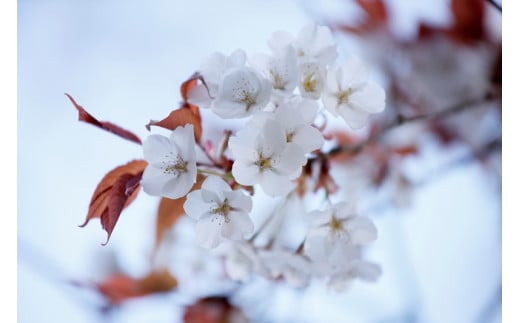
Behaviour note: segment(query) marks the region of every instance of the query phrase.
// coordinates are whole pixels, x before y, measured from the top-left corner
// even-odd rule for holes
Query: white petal
[[[337,76],[338,83],[342,85],[342,90],[345,90],[349,88],[356,88],[363,85],[368,79],[368,71],[364,63],[357,57],[353,56],[346,61],[343,65],[339,67]]]
[[[366,244],[371,242],[377,239],[377,230],[372,221],[367,218],[363,217],[356,217],[347,221],[348,226],[348,230],[352,239],[352,243],[359,244]]]
[[[295,187],[295,184],[290,180],[288,176],[280,175],[268,170],[264,170],[261,176],[259,185],[260,184],[265,193],[273,197],[286,195],[288,193]]]
[[[382,271],[381,267],[377,264],[371,262],[363,261],[362,260],[355,263],[353,270],[358,277],[366,281],[373,282],[377,281],[377,279],[381,276],[382,272]]]
[[[189,192],[196,180],[196,176],[197,174],[196,169],[188,168],[188,171],[185,173],[181,173],[177,178],[170,180],[166,182],[162,189],[161,196],[167,197],[173,199],[179,198],[185,196]]]
[[[209,205],[203,201],[201,194],[201,190],[196,190],[189,193],[185,202],[183,206],[186,214],[193,219],[198,220],[201,216],[209,211]]]
[[[265,122],[261,135],[263,139],[263,142],[261,142],[261,152],[263,155],[263,157],[270,157],[274,154],[280,153],[284,150],[286,143],[286,136],[281,126],[277,120],[270,119]]]
[[[179,153],[181,158],[185,161],[190,161],[194,159],[195,155],[195,149],[194,128],[192,124],[186,124],[188,125],[178,127],[173,130],[170,136],[170,141],[174,142],[179,149]]]
[[[317,129],[309,125],[300,125],[297,129],[291,141],[301,147],[304,152],[307,153],[311,152],[322,147],[324,141],[322,133]]]
[[[188,99],[188,102],[204,108],[209,108],[210,104],[211,104],[212,98],[211,98],[207,88],[203,85],[201,84],[197,84],[197,85],[188,91],[187,95]]]
[[[297,104],[296,108],[300,113],[305,124],[311,124],[313,123],[317,113],[319,107],[318,103],[314,100],[306,99],[302,99],[300,103],[298,104]]]
[[[175,149],[172,148],[169,138],[161,135],[149,135],[143,143],[143,151],[144,159],[150,164],[159,164],[155,166],[160,166],[161,163],[167,155],[171,152],[175,155],[179,152]]]
[[[228,62],[228,66],[225,67],[240,67],[245,65],[247,57],[245,51],[241,49],[238,49],[233,52],[230,55],[227,62]]]
[[[322,97],[322,101],[325,108],[332,114],[337,117],[339,115],[338,110],[339,108],[338,103],[338,99],[335,94],[327,92],[328,93],[323,93]]]
[[[237,212],[233,211],[228,214],[230,221],[228,222],[223,222],[222,225],[221,232],[222,236],[232,240],[238,240],[242,239],[254,232],[254,226],[252,221],[247,213],[241,212]]]
[[[368,118],[369,114],[365,112],[353,109],[345,105],[341,105],[339,108],[339,112],[341,116],[349,126],[353,129],[359,129],[365,126],[368,122]]]
[[[258,166],[251,163],[245,163],[240,160],[235,160],[232,167],[232,173],[235,179],[239,184],[246,185],[253,185],[257,183],[260,179],[260,174]]]
[[[283,152],[279,156],[277,161],[276,170],[282,174],[287,175],[291,174],[291,179],[300,174],[301,168],[306,162],[305,152],[296,144],[292,143],[287,143],[285,148]]]
[[[374,83],[366,83],[365,85],[352,93],[349,97],[349,104],[356,109],[370,113],[379,113],[383,111],[385,106],[385,92],[382,87]]]
[[[203,246],[210,249],[214,248],[219,245],[222,240],[220,233],[220,227],[216,221],[212,221],[214,215],[206,214],[199,219],[196,225],[196,235],[198,243]]]
[[[140,182],[144,192],[150,195],[155,196],[162,196],[162,189],[167,182],[171,180],[175,180],[176,176],[172,174],[165,174],[162,169],[153,166],[149,164],[145,169],[142,176],[141,182]]]
[[[250,196],[246,194],[241,191],[230,191],[228,192],[224,192],[224,197],[229,200],[228,201],[230,206],[234,209],[244,212],[248,213],[251,211],[252,207],[252,199]]]
[[[217,176],[211,175],[206,178],[203,183],[201,188],[210,191],[218,193],[229,191],[231,191],[231,189],[229,185],[221,178]]]
[[[329,233],[328,229],[324,228],[311,228],[306,237],[304,245],[304,253],[312,259],[316,261],[320,261],[327,258],[331,251],[331,245],[327,242],[327,238]]]

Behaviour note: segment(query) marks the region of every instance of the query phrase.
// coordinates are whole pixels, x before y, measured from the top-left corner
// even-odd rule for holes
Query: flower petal
[[[383,111],[385,107],[385,92],[382,87],[374,83],[367,83],[357,90],[352,93],[349,97],[349,104],[353,107],[358,110],[363,111],[370,113],[379,113]]]
[[[224,196],[228,201],[230,206],[234,209],[238,211],[242,211],[248,213],[252,210],[252,200],[250,196],[246,194],[241,191],[227,191],[229,192],[224,192]]]
[[[189,193],[183,207],[184,207],[185,213],[190,217],[197,220],[204,214],[208,212],[210,207],[202,198],[201,190],[196,190]]]
[[[286,195],[288,193],[295,187],[295,184],[290,180],[288,176],[282,175],[277,174],[270,170],[266,170],[262,172],[259,185],[260,184],[265,193],[273,197]]]
[[[232,173],[235,179],[239,184],[246,185],[253,185],[257,183],[260,179],[260,174],[259,167],[251,163],[246,163],[239,160],[235,160],[232,167]]]
[[[179,152],[175,149],[172,148],[169,138],[161,135],[149,135],[143,143],[143,151],[144,159],[150,164],[154,165],[159,166],[166,156],[171,152],[175,155]]]
[[[254,232],[254,226],[252,221],[247,213],[233,211],[229,213],[229,222],[222,222],[221,233],[223,237],[233,240],[238,240],[242,239]]]
[[[292,138],[292,142],[296,144],[306,153],[311,152],[322,147],[324,141],[322,133],[317,129],[309,125],[300,125],[296,130]]]
[[[220,227],[216,221],[212,221],[214,215],[208,214],[204,214],[199,220],[196,225],[196,237],[199,244],[207,248],[211,249],[216,247],[222,242],[222,238],[220,234]]]
[[[350,233],[352,243],[357,244],[366,244],[371,242],[377,239],[377,230],[373,223],[370,219],[363,217],[355,217],[347,221],[349,235]]]
[[[185,173],[181,173],[177,178],[167,181],[163,187],[161,192],[161,196],[167,197],[173,199],[179,198],[185,196],[189,192],[193,185],[196,181],[196,173],[197,175],[196,169],[188,167],[188,171]]]
[[[353,56],[347,60],[344,64],[339,67],[337,72],[338,82],[341,86],[342,90],[345,90],[349,88],[356,88],[363,85],[367,82],[368,78],[368,70],[364,63],[357,57]]]
[[[341,116],[349,126],[353,129],[359,129],[365,126],[368,122],[368,118],[369,114],[365,112],[353,109],[345,105],[341,105],[339,109],[339,112]]]

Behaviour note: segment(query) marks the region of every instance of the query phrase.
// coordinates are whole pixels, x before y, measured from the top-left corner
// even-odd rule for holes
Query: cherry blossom
[[[262,77],[253,69],[246,67],[234,68],[227,71],[223,76],[221,80],[219,90],[216,98],[212,105],[212,110],[221,117],[226,119],[247,117],[255,112],[260,111],[268,104],[270,98],[272,86],[268,80]]]
[[[278,52],[276,52],[272,55],[258,54],[251,59],[251,64],[267,78],[272,84],[273,90],[283,95],[290,95],[296,87],[298,75],[296,54],[295,49],[291,46],[287,46]]]
[[[143,146],[144,159],[149,163],[144,171],[141,182],[144,191],[150,195],[167,197],[173,199],[181,197],[187,194],[195,182],[197,173],[195,155],[195,142],[193,125],[189,124],[185,126],[180,126],[172,131],[169,138],[161,135],[151,135],[144,141]]]
[[[197,221],[196,229],[198,242],[203,246],[210,248],[214,248],[225,239],[236,240],[240,240],[252,233],[254,228],[253,223],[249,216],[252,206],[252,200],[250,196],[241,191],[233,191],[227,183],[219,177],[211,175],[207,177],[203,183],[200,190],[195,190],[188,194],[184,207],[187,215]]]
[[[312,269],[310,261],[303,256],[283,249],[275,249],[273,250],[263,250],[260,252],[260,256],[269,270],[272,278],[274,279],[283,277],[287,283],[295,287],[303,287],[307,286],[310,280]]]
[[[237,182],[244,185],[252,185],[259,184],[268,195],[277,196],[286,194],[295,186],[291,181],[300,175],[301,171],[301,167],[305,164],[306,160],[303,150],[297,145],[293,143],[287,143],[286,136],[282,127],[279,122],[273,119],[268,119],[260,130],[254,127],[247,127],[238,131],[236,135],[230,138],[228,146],[236,159],[232,168],[232,173]]]
[[[385,93],[381,86],[368,81],[368,71],[365,65],[356,57],[352,57],[340,66],[334,66],[329,69],[322,98],[325,108],[335,116],[340,116],[344,119],[346,123],[354,129],[359,129],[367,124],[369,114],[379,113],[383,111],[385,106]]]
[[[201,65],[199,72],[203,78],[205,84],[199,83],[188,92],[188,101],[196,105],[206,108],[211,107],[214,98],[217,96],[221,80],[225,72],[232,68],[245,66],[246,60],[246,54],[242,49],[237,49],[228,56],[220,52],[215,52],[205,59]]]
[[[312,259],[318,261],[326,260],[332,263],[336,262],[340,258],[344,258],[346,253],[351,254],[353,253],[347,250],[353,245],[364,245],[371,242],[377,238],[377,230],[373,223],[367,218],[358,216],[353,212],[352,207],[345,202],[341,202],[331,206],[327,209],[323,211],[313,211],[310,216],[315,218],[314,222],[308,232],[304,246],[304,252]]]
[[[324,66],[334,61],[337,56],[336,46],[330,28],[325,26],[320,26],[314,23],[310,23],[301,29],[296,38],[289,33],[284,31],[274,32],[268,42],[268,44],[273,51],[279,51],[289,45],[294,46],[295,49],[300,61],[314,61]]]
[[[377,264],[359,259],[351,261],[347,266],[338,270],[330,276],[327,285],[333,289],[338,292],[342,292],[349,289],[354,279],[358,278],[365,281],[371,282],[375,282],[381,276],[382,272],[381,267]]]

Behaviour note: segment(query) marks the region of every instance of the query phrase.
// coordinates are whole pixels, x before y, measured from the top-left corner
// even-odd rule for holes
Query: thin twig
[[[340,145],[330,150],[329,152],[320,154],[308,162],[312,162],[316,160],[321,160],[343,153],[347,153],[353,155],[360,153],[364,148],[384,135],[391,130],[399,127],[405,124],[411,123],[419,121],[439,119],[451,115],[473,108],[477,107],[478,104],[494,100],[496,97],[492,94],[486,94],[483,98],[468,100],[458,104],[450,108],[437,111],[430,113],[407,117],[399,114],[394,120],[382,128],[378,133],[355,145]]]
[[[488,0],[488,4],[489,3],[498,10],[502,13],[502,9],[501,5],[500,5],[494,1],[492,0]]]

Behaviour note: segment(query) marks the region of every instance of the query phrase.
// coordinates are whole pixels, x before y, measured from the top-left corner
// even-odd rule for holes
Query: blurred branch
[[[492,0],[488,0],[487,2],[491,4],[494,7],[501,12],[502,12],[502,8],[501,5],[497,4],[496,2]]]
[[[463,111],[478,107],[480,103],[490,102],[497,98],[495,94],[488,93],[482,98],[467,100],[447,109],[439,110],[434,112],[412,116],[404,116],[399,114],[393,121],[389,123],[374,135],[359,143],[354,145],[341,145],[334,148],[326,153],[322,153],[308,161],[312,162],[318,160],[322,160],[342,153],[346,153],[351,155],[355,155],[361,152],[365,147],[379,139],[392,129],[397,128],[405,124],[421,121],[440,119]]]

